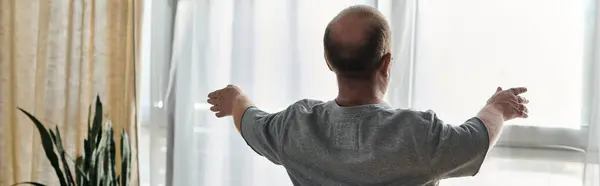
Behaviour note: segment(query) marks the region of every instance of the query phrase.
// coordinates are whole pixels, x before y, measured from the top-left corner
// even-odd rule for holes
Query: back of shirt
[[[440,179],[475,175],[484,159],[489,147],[489,141],[487,131],[482,121],[475,117],[458,126],[445,124],[431,111],[421,112],[408,110],[394,109],[385,104],[364,105],[351,107],[340,107],[334,101],[326,102],[311,100],[301,100],[281,112],[269,114],[255,107],[248,108],[241,119],[242,134],[248,145],[258,153],[273,162],[284,166],[295,185],[425,185],[423,186],[436,185]]]

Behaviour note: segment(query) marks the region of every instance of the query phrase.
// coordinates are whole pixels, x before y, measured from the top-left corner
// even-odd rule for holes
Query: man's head
[[[325,31],[323,42],[324,42],[325,56],[329,68],[336,73],[339,78],[351,80],[373,80],[378,77],[382,77],[387,80],[390,71],[391,51],[391,34],[389,26],[383,15],[377,9],[363,5],[355,5],[347,8],[340,12],[328,25]]]

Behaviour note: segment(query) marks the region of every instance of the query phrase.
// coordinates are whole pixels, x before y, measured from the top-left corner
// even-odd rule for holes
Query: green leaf
[[[40,183],[34,182],[18,182],[20,183],[16,183],[10,186],[13,186],[27,184],[38,186],[45,186],[45,185]]]
[[[120,139],[121,147],[121,179],[122,177],[121,185],[124,186],[129,186],[130,169],[131,163],[130,165],[131,157],[131,152],[129,140],[127,133],[126,133],[124,129],[121,134],[121,141]]]
[[[93,144],[93,140],[89,139],[93,139],[91,129],[91,119],[92,121],[91,114],[91,104],[88,108],[87,127],[87,139],[84,139],[84,153],[82,159],[83,163],[82,166],[83,170],[87,170],[86,174],[84,175],[88,176],[88,183],[95,183],[95,177],[94,172],[92,167],[91,169],[92,162],[92,158],[93,148],[91,148],[96,146]]]
[[[95,148],[92,157],[92,161],[94,162],[91,169],[94,177],[91,177],[91,179],[96,179],[95,182],[96,186],[101,180],[98,179],[104,179],[104,177],[106,173],[103,168],[104,168],[104,164],[108,163],[109,162],[105,160],[106,154],[107,142],[106,135],[101,135],[101,139],[99,143],[97,148]]]
[[[86,177],[88,178],[87,182],[90,183],[96,183],[94,171],[91,171],[95,169],[93,169],[92,164],[93,150],[91,146],[90,141],[87,139],[85,139],[84,142],[84,154],[82,158],[82,165],[81,165],[83,170],[86,170]]]
[[[92,135],[90,139],[91,140],[93,141],[92,145],[93,144],[97,146],[99,143],[102,133],[102,125],[103,107],[101,102],[99,96],[97,96],[96,104],[95,113],[92,125]]]
[[[96,146],[94,145],[92,145],[92,141],[91,132],[90,121],[91,123],[91,104],[88,108],[87,127],[88,125],[87,132],[87,139],[84,139],[84,153],[83,158],[84,156],[83,163],[83,169],[87,169],[86,170],[91,166],[91,160],[92,146]]]
[[[58,158],[54,151],[52,138],[51,138],[49,133],[48,132],[48,131],[39,120],[32,115],[26,111],[20,108],[17,108],[25,114],[32,120],[39,132],[42,141],[42,145],[46,154],[47,157],[50,162],[56,173],[60,183],[62,186],[66,186],[67,185],[62,171],[61,171]]]
[[[103,161],[102,165],[103,170],[104,186],[108,186],[111,182],[110,177],[111,173],[110,170],[111,172],[110,166],[111,168],[110,159],[110,144],[109,133],[108,129],[104,129],[106,130],[103,132],[102,140],[103,138],[102,142],[106,144],[105,148],[102,152],[103,156],[102,161]]]
[[[110,182],[108,182],[112,185],[114,185],[118,182],[115,180],[116,176],[116,150],[113,132],[112,125],[108,125],[106,136],[107,134],[107,139],[106,139],[108,143],[107,147],[108,155],[108,173],[110,177]],[[110,124],[110,121],[107,122]]]
[[[85,143],[86,140],[92,139],[91,124],[90,126],[91,118],[91,104],[88,108],[87,126],[87,139],[84,139],[84,149],[91,149],[91,140],[89,143]]]
[[[77,181],[77,185],[82,186],[88,185],[89,183],[87,174],[82,167],[83,167],[85,161],[83,156],[79,156],[75,161],[76,177]]]
[[[84,169],[89,170],[88,173],[89,183],[94,184],[98,184],[100,180],[98,179],[101,175],[99,171],[100,169],[98,164],[99,160],[97,159],[98,155],[98,151],[102,134],[102,125],[103,109],[101,101],[99,96],[96,96],[95,111],[93,119],[90,118],[91,110],[88,114],[88,136],[87,143],[85,143],[85,155],[84,153],[85,160],[85,164]],[[90,126],[89,122],[92,121],[91,126]]]
[[[94,175],[99,175],[99,176],[91,178],[92,180],[93,178],[94,182],[90,182],[94,185],[103,185],[101,184],[102,180],[102,171],[100,166],[93,166],[91,169],[92,172],[94,172]],[[94,165],[98,165],[100,162],[99,158],[95,158]]]
[[[54,138],[54,142],[58,152],[59,153],[63,164],[63,168],[64,168],[68,183],[69,184],[71,185],[75,185],[75,182],[73,178],[72,173],[69,166],[67,160],[66,162],[65,154],[66,154],[64,149],[62,145],[62,141],[59,129],[56,125],[55,129],[56,131],[56,135],[53,134],[52,130],[50,130],[51,133]]]
[[[88,114],[87,121],[88,131],[87,129],[88,133],[88,139],[90,139],[91,132],[90,134],[91,129],[90,125],[91,119],[91,104],[88,108]]]

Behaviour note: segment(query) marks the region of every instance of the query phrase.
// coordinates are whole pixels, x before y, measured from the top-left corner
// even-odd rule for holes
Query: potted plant
[[[96,100],[94,117],[90,119],[91,109],[88,114],[88,130],[87,138],[83,140],[84,152],[75,159],[72,159],[65,151],[63,147],[60,132],[57,126],[54,130],[45,128],[43,124],[38,119],[28,112],[20,108],[19,109],[34,123],[40,134],[42,145],[48,160],[52,166],[56,174],[61,186],[126,186],[130,185],[131,152],[129,139],[127,133],[123,130],[120,135],[121,169],[120,176],[116,172],[116,153],[114,135],[111,123],[108,119],[103,125],[103,107],[98,95]],[[20,182],[13,185],[26,184],[42,186],[45,184],[34,182]]]

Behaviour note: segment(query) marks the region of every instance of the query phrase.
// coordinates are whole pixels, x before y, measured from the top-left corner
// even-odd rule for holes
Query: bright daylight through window
[[[590,48],[589,41],[593,40],[590,31],[592,21],[585,0],[566,1],[562,0],[513,0],[491,1],[469,0],[431,0],[420,1],[417,22],[414,98],[413,106],[418,109],[434,109],[447,123],[458,123],[471,116],[484,104],[486,99],[495,91],[496,86],[508,87],[523,86],[528,87],[529,91],[526,95],[531,100],[529,107],[531,117],[508,122],[508,124],[545,127],[578,128],[589,123],[584,114],[590,109],[582,102],[589,101],[588,86],[590,74],[584,70],[591,60],[586,54]]]

